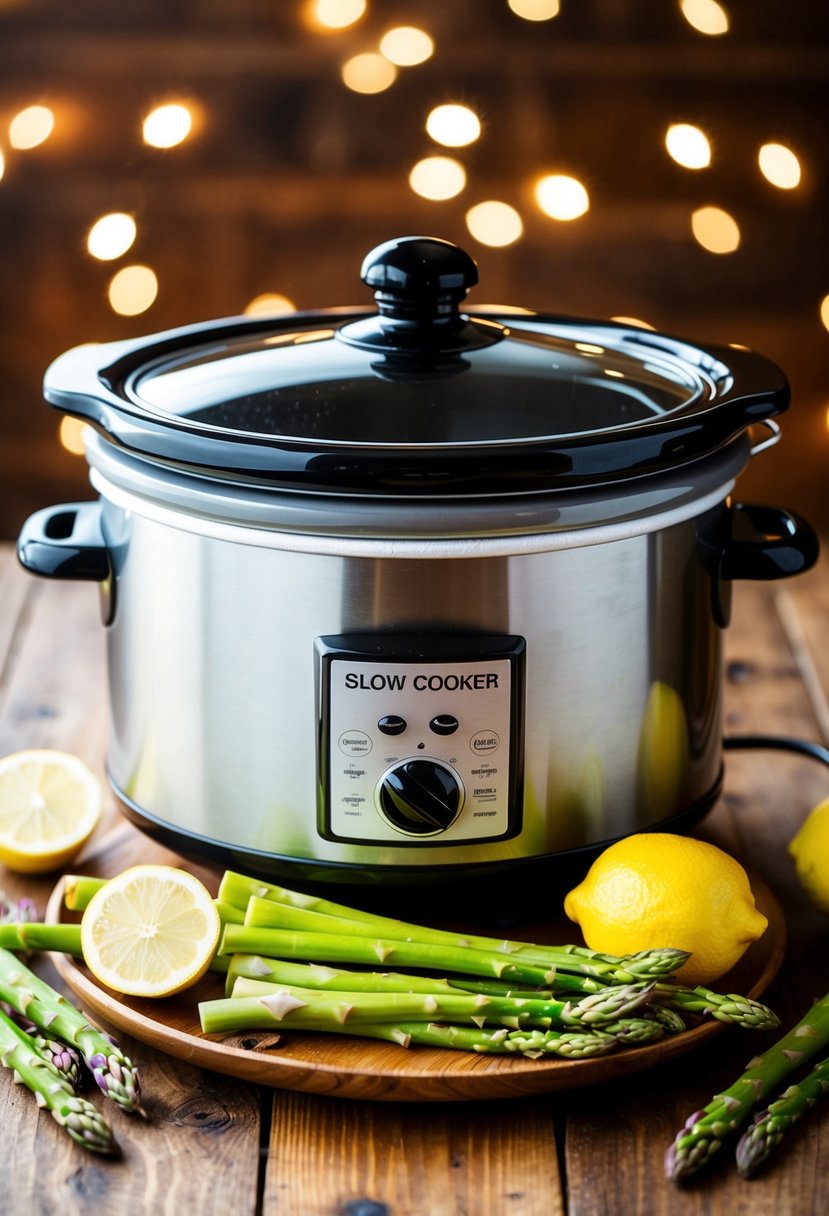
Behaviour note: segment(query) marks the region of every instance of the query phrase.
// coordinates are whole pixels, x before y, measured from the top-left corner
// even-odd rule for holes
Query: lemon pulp
[[[212,959],[220,935],[220,918],[209,892],[197,878],[183,870],[170,866],[140,865],[127,870],[105,884],[91,899],[82,919],[81,942],[85,962],[97,979],[111,989],[122,994],[149,997],[167,996],[191,986],[205,973]]]
[[[13,870],[29,873],[40,873],[60,868],[74,857],[91,834],[100,819],[102,800],[101,785],[97,778],[77,756],[47,749],[32,749],[11,754],[0,760],[0,860]]]

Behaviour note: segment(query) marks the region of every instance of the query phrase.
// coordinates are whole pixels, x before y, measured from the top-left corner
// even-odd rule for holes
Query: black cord
[[[723,746],[725,750],[781,750],[796,753],[816,760],[829,767],[829,749],[819,744],[799,739],[775,736],[749,735],[747,736],[726,736],[723,740]]]

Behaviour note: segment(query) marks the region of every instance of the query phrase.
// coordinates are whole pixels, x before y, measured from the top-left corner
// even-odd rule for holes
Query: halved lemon
[[[77,756],[57,751],[32,749],[13,753],[0,760],[0,860],[11,869],[26,873],[43,873],[63,867],[77,854],[96,826],[101,815],[102,789],[98,779]]]
[[[136,865],[107,882],[92,898],[82,917],[81,941],[84,960],[96,979],[117,993],[145,997],[165,997],[183,990],[195,983],[208,969],[218,942],[221,926],[219,914],[206,887],[196,878],[180,868],[158,865]]]

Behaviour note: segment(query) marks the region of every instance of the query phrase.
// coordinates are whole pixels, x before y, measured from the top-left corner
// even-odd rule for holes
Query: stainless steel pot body
[[[116,560],[114,603],[107,634],[112,720],[109,767],[112,784],[126,806],[150,827],[168,828],[192,844],[220,845],[249,855],[370,868],[469,866],[560,853],[652,826],[714,798],[721,768],[721,630],[712,613],[712,579],[700,554],[699,523],[721,510],[728,484],[693,502],[633,522],[542,533],[434,538],[311,535],[224,522],[151,501],[97,477],[104,499],[103,529]],[[519,830],[509,838],[475,843],[426,840],[374,843],[325,839],[319,829],[319,677],[314,663],[317,638],[343,634],[376,635],[393,640],[397,633],[473,639],[479,633],[519,636],[527,645],[522,723],[523,791]]]

